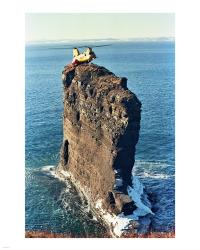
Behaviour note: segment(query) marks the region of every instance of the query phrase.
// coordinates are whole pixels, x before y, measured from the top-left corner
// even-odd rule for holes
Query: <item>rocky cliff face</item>
[[[83,192],[91,207],[107,224],[113,227],[113,223],[108,222],[107,215],[116,216],[123,213],[124,216],[132,214],[136,207],[135,203],[128,194],[128,187],[132,186],[131,172],[134,164],[135,156],[135,146],[139,138],[141,104],[136,95],[127,89],[127,79],[118,77],[103,67],[98,66],[94,64],[83,64],[75,67],[71,65],[66,66],[62,73],[62,77],[64,88],[64,103],[63,126],[64,133],[63,144],[61,151],[61,159],[58,168],[58,173],[68,173],[71,179],[80,191]]]

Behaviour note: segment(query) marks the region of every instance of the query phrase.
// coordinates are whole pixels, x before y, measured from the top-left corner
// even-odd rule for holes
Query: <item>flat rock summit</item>
[[[114,74],[105,68],[94,64],[87,63],[76,66],[70,65],[65,66],[62,75],[64,89],[63,138],[63,144],[61,150],[60,162],[57,168],[58,174],[69,177],[79,191],[83,194],[94,213],[106,226],[114,236],[119,235],[117,227],[119,227],[119,217],[123,218],[123,224],[137,208],[137,205],[129,194],[128,189],[132,187],[132,169],[134,165],[135,157],[135,147],[138,141],[139,136],[141,113],[141,103],[136,96],[127,87],[127,79],[123,77],[118,77]],[[129,220],[125,228],[135,228],[135,224]]]

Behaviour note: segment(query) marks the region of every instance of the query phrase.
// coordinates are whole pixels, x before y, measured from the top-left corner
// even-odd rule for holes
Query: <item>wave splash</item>
[[[125,216],[123,213],[117,216],[111,215],[105,212],[106,211],[101,211],[101,203],[99,200],[99,208],[97,203],[97,208],[104,214],[104,218],[115,226],[115,231],[114,231],[116,235],[120,236],[124,230],[126,230],[130,221],[139,221],[139,225],[142,220],[141,226],[142,224],[142,232],[146,232],[149,224],[150,224],[150,219],[144,216],[151,214],[149,215],[153,215],[153,212],[151,210],[151,204],[149,201],[147,196],[144,191],[144,187],[137,176],[132,176],[132,181],[133,187],[128,187],[128,192],[130,196],[136,204],[137,208],[132,215]],[[56,172],[56,166],[48,165],[50,166],[44,166],[37,170],[42,172],[48,176],[52,176],[61,180],[61,181],[65,181],[68,179],[69,175],[65,172],[61,173],[60,177]],[[66,204],[65,200],[65,196],[69,194],[70,190],[71,189],[67,188],[62,190],[60,194],[58,199],[62,205],[63,208],[69,209],[69,204]],[[83,205],[79,209],[84,210],[84,214],[89,212],[89,205],[85,206],[83,201]],[[97,220],[94,214],[92,219],[96,221]],[[141,221],[141,217],[143,218]]]
[[[128,187],[128,193],[135,203],[137,207],[133,214],[129,216],[125,216],[122,214],[118,215],[118,218],[110,217],[109,218],[108,214],[106,219],[111,221],[118,226],[116,226],[116,232],[119,236],[125,229],[131,219],[139,222],[139,232],[148,232],[149,226],[153,222],[155,227],[161,228],[161,224],[169,223],[171,219],[167,209],[163,215],[163,213],[161,213],[163,208],[169,204],[165,196],[167,196],[167,192],[162,192],[162,199],[154,205],[150,197],[151,202],[149,201],[149,189],[151,193],[158,193],[155,195],[161,195],[158,190],[162,183],[164,189],[164,181],[171,181],[174,177],[173,173],[167,173],[167,169],[171,166],[163,162],[136,161],[133,168],[132,177],[132,187]],[[32,170],[35,171],[42,172],[42,174],[59,179],[60,180],[66,182],[69,176],[64,172],[62,174],[64,178],[60,178],[56,173],[56,166],[51,165],[47,165],[40,168],[36,170],[36,169]],[[58,198],[58,200],[63,208],[64,209],[69,210],[73,209],[73,203],[69,204],[69,197],[70,189],[68,184],[65,189],[63,189]],[[84,214],[90,213],[88,205],[84,205],[84,201],[79,208]],[[96,221],[96,217],[92,216],[90,218]],[[28,173],[27,171],[27,178],[30,178]],[[159,182],[159,186],[155,184]],[[148,191],[148,195],[147,196],[146,190]],[[154,211],[155,206],[157,211]],[[79,199],[82,200],[80,196]]]

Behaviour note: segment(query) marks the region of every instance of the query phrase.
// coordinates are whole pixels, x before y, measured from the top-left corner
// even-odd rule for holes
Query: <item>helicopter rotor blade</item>
[[[49,49],[66,49],[81,48],[86,48],[91,47],[89,48],[101,47],[110,46],[113,44],[105,44],[103,45],[87,45],[75,46],[71,47],[73,46],[67,47],[59,47],[61,48],[57,47],[58,48],[55,47]]]
[[[111,46],[113,44],[107,44],[103,45],[99,45],[89,46],[86,47],[92,47],[92,48],[96,47],[100,47]]]

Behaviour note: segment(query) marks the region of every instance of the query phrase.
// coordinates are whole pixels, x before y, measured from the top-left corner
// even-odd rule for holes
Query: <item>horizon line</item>
[[[154,40],[173,41],[175,40],[175,36],[171,36],[167,37],[162,36],[160,37],[142,37],[124,38],[94,38],[82,39],[78,38],[62,39],[51,39],[35,40],[25,41],[25,44],[38,43],[60,43],[76,41],[93,41],[97,42],[113,40],[111,41],[131,41],[136,40],[134,41]]]

